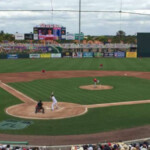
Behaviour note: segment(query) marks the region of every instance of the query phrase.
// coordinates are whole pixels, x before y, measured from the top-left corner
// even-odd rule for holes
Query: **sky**
[[[86,35],[116,35],[117,31],[121,30],[125,31],[126,35],[134,35],[138,32],[150,32],[150,15],[139,15],[122,13],[108,12],[103,13],[101,12],[81,12],[81,31]],[[78,12],[46,11],[18,11],[14,12],[10,11],[0,11],[0,31],[2,30],[8,33],[28,33],[33,32],[33,27],[42,23],[47,24],[57,24],[66,27],[67,32],[74,33],[79,33],[79,14]],[[146,0],[81,0],[82,5],[82,11],[118,11],[122,10],[124,12],[134,12],[139,13],[150,14],[150,1]],[[0,0],[0,10],[58,10],[79,10],[79,0]]]

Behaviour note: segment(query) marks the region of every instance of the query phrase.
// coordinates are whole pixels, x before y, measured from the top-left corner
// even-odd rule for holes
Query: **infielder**
[[[52,104],[51,107],[52,112],[54,109],[55,106],[57,110],[58,108],[57,101],[53,93],[51,95]]]

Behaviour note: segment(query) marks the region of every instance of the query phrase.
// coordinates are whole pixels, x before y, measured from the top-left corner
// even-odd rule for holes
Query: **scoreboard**
[[[38,39],[41,40],[53,40],[64,39],[66,34],[66,28],[58,25],[50,25],[42,24],[33,28],[33,33],[38,35]]]

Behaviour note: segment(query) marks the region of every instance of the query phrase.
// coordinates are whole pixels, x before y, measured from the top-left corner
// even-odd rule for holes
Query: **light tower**
[[[80,41],[81,37],[80,38],[81,30],[81,0],[79,0],[79,46],[80,48],[80,44],[81,40]]]

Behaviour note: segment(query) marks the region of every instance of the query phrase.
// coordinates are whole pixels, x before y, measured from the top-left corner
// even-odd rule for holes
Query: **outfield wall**
[[[150,43],[149,45],[150,41],[150,33],[137,33],[137,47],[138,57],[150,57]]]
[[[37,53],[29,54],[25,53],[17,54],[0,54],[0,59],[12,59],[27,58],[34,59],[43,58],[41,59],[48,58],[137,58],[137,52],[107,52],[103,53],[99,52],[65,52],[61,53],[45,53],[37,54],[39,53],[35,54]]]

